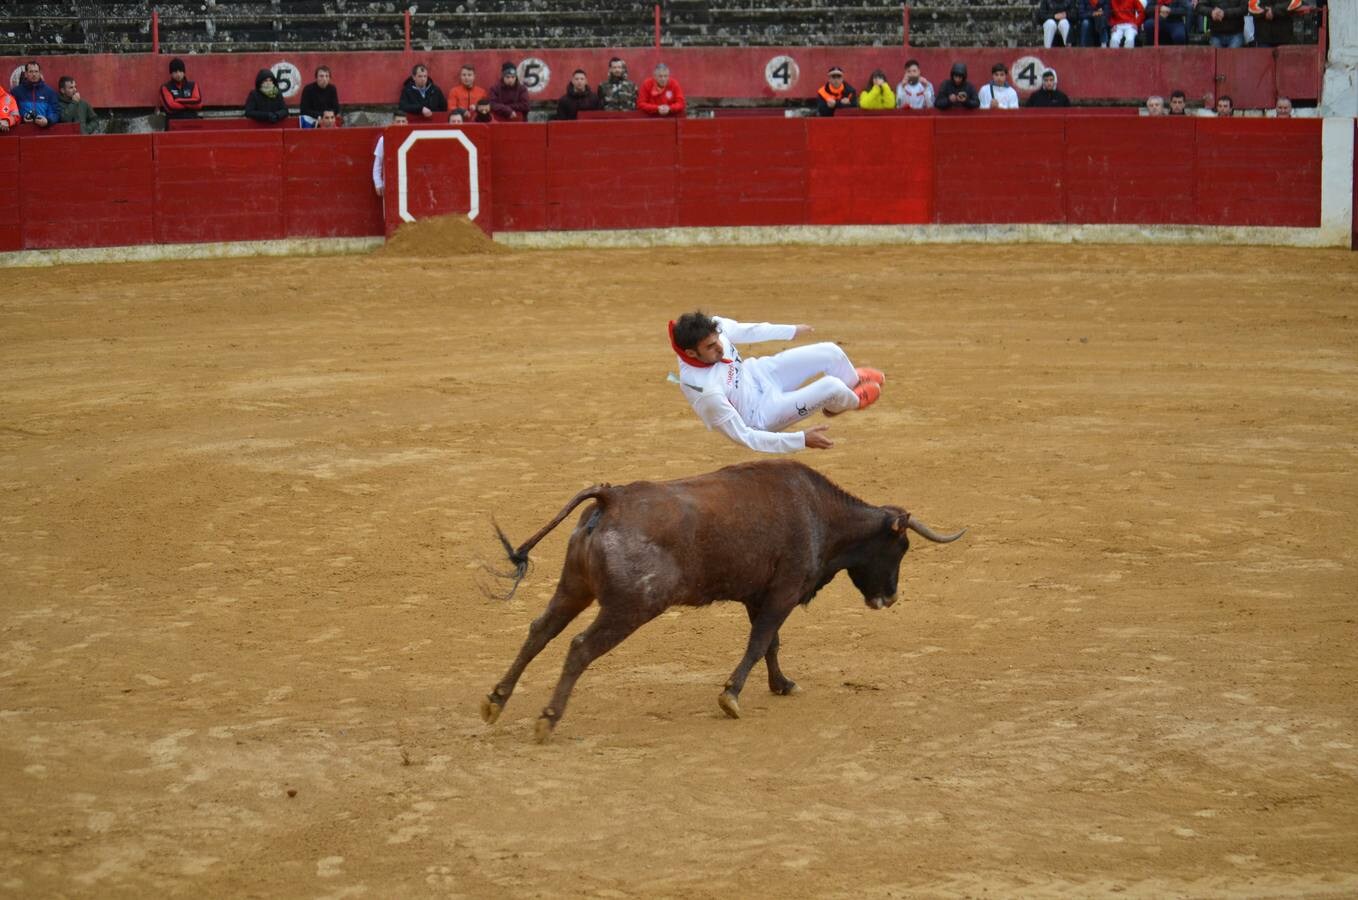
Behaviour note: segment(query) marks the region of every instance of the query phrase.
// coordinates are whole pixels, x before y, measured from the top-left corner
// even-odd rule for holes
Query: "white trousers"
[[[859,381],[856,371],[844,351],[834,343],[822,342],[816,344],[789,349],[770,357],[762,357],[749,361],[757,372],[765,392],[760,402],[757,414],[760,421],[751,424],[762,430],[779,431],[821,409],[839,412],[858,408],[858,398],[852,389]],[[801,387],[805,381],[819,375],[825,376]]]
[[[1043,23],[1044,41],[1044,46],[1049,49],[1053,46],[1055,34],[1059,32],[1064,44],[1069,45],[1070,22],[1068,18],[1059,21],[1052,19],[1048,19]]]
[[[1122,23],[1113,27],[1109,41],[1109,47],[1124,47],[1129,48],[1134,47],[1137,34],[1137,30],[1135,26],[1131,24]]]

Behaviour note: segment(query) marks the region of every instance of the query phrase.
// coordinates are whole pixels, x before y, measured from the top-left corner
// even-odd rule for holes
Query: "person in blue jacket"
[[[13,95],[18,104],[20,115],[23,121],[40,127],[45,128],[60,121],[60,99],[56,91],[44,82],[39,62],[31,61],[26,64],[23,76],[13,90]]]

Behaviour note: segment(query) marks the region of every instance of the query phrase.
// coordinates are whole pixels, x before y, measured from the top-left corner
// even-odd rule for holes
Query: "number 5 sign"
[[[797,83],[799,76],[799,66],[791,56],[781,55],[772,58],[766,63],[764,74],[767,85],[775,91],[782,92],[790,90]]]

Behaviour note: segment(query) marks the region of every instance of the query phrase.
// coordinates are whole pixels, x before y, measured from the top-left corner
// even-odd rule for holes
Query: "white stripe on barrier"
[[[476,145],[459,129],[443,129],[439,130],[412,131],[398,149],[397,156],[398,212],[403,221],[408,222],[416,221],[408,210],[408,193],[406,157],[409,150],[420,140],[456,140],[463,146],[468,155],[470,206],[466,216],[470,220],[475,220],[480,212],[478,155]]]
[[[1333,244],[1347,246],[1351,243],[1354,211],[1353,207],[1354,145],[1355,120],[1351,118],[1325,118],[1322,127],[1322,163],[1321,174],[1322,184],[1320,230],[1333,238]]]

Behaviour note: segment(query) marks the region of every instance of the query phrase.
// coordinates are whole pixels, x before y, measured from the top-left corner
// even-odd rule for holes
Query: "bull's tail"
[[[527,573],[529,566],[529,552],[573,511],[579,505],[589,500],[593,500],[604,506],[611,487],[607,484],[598,484],[580,491],[560,510],[558,514],[516,549],[497,523],[492,523],[510,562],[514,568],[512,573],[502,576],[512,581],[509,591],[503,599],[507,601],[513,597],[520,583]]]

